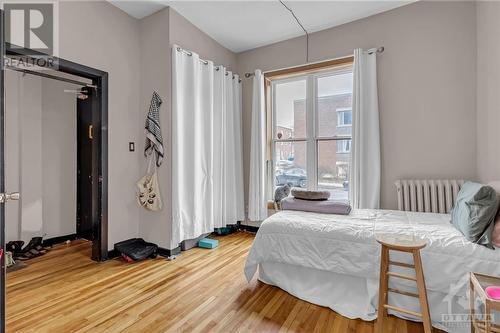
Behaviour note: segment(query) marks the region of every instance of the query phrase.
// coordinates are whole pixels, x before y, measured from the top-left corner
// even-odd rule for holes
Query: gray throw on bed
[[[298,199],[293,197],[287,197],[281,201],[281,205],[283,210],[291,210],[311,212],[320,213],[330,214],[347,215],[351,212],[351,207],[348,203],[337,201],[330,200],[316,201]]]

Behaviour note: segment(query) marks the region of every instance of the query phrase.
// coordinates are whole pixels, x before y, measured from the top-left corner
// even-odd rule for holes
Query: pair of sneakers
[[[47,253],[48,248],[43,247],[42,242],[42,237],[33,237],[27,245],[23,249],[24,242],[19,240],[20,241],[11,241],[6,244],[6,250],[12,252],[14,259],[22,260],[26,260],[34,258]]]

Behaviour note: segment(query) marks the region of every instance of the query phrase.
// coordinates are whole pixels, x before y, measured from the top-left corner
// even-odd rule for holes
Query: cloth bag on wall
[[[146,173],[137,183],[138,192],[137,195],[137,199],[139,204],[146,209],[152,211],[160,211],[162,208],[162,203],[158,180],[157,169],[156,163],[152,163],[154,158],[154,153],[149,154],[149,160],[147,169]]]

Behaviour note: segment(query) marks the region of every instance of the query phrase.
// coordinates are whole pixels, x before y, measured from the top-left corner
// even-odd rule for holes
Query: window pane
[[[275,145],[274,155],[275,167],[275,186],[279,186],[287,184],[291,184],[292,187],[307,187],[306,148],[306,142],[276,142]]]
[[[349,68],[317,79],[317,89],[316,106],[318,123],[317,134],[320,137],[345,136],[351,136],[352,116],[351,108],[352,102],[352,84],[353,86],[352,70]]]
[[[302,80],[280,83],[275,84],[275,103],[276,111],[275,115],[276,119],[275,126],[275,139],[304,138],[306,137],[306,80],[302,79]]]
[[[351,142],[350,138],[345,140],[338,140],[318,141],[318,189],[327,190],[331,192],[331,199],[336,200],[348,200],[350,163],[349,156]]]
[[[337,108],[337,125],[340,126],[351,126],[352,124],[352,112],[349,108],[349,110],[338,110]]]

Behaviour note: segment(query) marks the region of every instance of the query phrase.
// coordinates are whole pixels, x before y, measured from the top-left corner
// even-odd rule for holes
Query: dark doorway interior
[[[93,133],[94,131],[92,121],[92,108],[95,103],[96,95],[92,88],[84,88],[86,97],[85,99],[77,98],[77,214],[76,227],[77,237],[89,240],[94,241],[92,217],[92,207],[93,203],[92,196],[92,141],[94,138]]]

